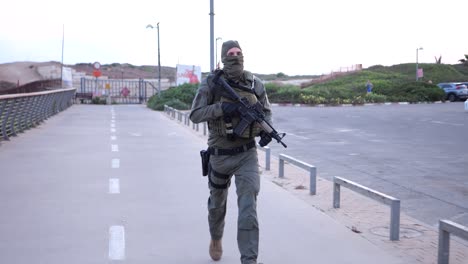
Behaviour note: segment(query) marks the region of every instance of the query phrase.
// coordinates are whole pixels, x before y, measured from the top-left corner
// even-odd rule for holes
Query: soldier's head
[[[244,59],[243,55],[242,50],[238,42],[234,40],[230,40],[223,43],[221,51],[221,57],[223,64],[223,70],[227,78],[235,81],[239,81],[243,74],[244,65]]]

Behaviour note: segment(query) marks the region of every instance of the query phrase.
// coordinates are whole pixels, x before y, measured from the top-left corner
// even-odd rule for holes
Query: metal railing
[[[333,182],[334,182],[333,201],[333,208],[340,208],[340,185],[345,187],[377,201],[390,206],[391,207],[390,220],[390,240],[399,240],[400,222],[400,200],[390,196],[371,189],[364,186],[340,177],[334,177]]]
[[[69,89],[61,89],[41,92],[3,95],[0,96],[0,140],[8,140],[10,136],[15,136],[19,133],[29,128],[34,127],[47,118],[67,108],[72,104],[72,101],[75,91],[74,87]]]
[[[468,240],[468,227],[464,226],[448,220],[439,220],[439,233],[438,256],[438,264],[449,264],[449,260],[450,238],[450,234],[457,236],[466,240]]]
[[[284,176],[284,165],[285,161],[286,161],[296,166],[306,170],[309,171],[309,175],[310,179],[309,182],[310,188],[309,192],[312,196],[316,194],[316,176],[317,172],[316,167],[307,163],[303,162],[291,157],[284,154],[280,154],[279,157],[279,178],[283,178]]]

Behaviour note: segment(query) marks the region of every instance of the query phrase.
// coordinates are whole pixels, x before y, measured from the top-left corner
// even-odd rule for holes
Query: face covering
[[[223,70],[226,76],[226,78],[235,81],[240,81],[241,78],[243,74],[243,69],[244,59],[242,55],[238,56],[226,56],[223,60]]]

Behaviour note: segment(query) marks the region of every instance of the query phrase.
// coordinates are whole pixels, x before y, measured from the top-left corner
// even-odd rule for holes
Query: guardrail
[[[15,136],[19,133],[29,128],[34,127],[47,118],[67,108],[72,104],[72,101],[75,91],[74,87],[69,89],[62,89],[40,92],[4,95],[0,95],[0,139],[7,140],[12,136]]]
[[[307,163],[303,162],[291,157],[284,154],[280,154],[279,157],[279,177],[282,178],[284,177],[284,165],[285,161],[286,161],[294,165],[309,171],[310,184],[310,189],[309,193],[312,195],[316,195],[316,167]]]
[[[439,233],[438,256],[438,264],[449,264],[450,237],[450,233],[466,240],[468,240],[468,227],[464,226],[448,220],[439,220]]]
[[[390,196],[371,189],[362,185],[356,183],[340,177],[334,177],[333,182],[334,182],[333,201],[333,208],[340,208],[340,185],[345,187],[384,204],[389,205],[391,209],[390,218],[390,240],[399,240],[400,218],[400,200]]]

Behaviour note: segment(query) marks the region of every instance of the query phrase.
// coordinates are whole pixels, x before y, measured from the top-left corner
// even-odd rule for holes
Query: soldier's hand
[[[226,102],[222,102],[221,107],[223,111],[224,114],[227,115],[234,116],[239,115],[238,109],[241,107],[241,103],[237,102],[233,103]]]
[[[272,141],[272,137],[269,134],[262,130],[259,135],[260,137],[259,145],[262,147],[266,146],[267,145]]]

